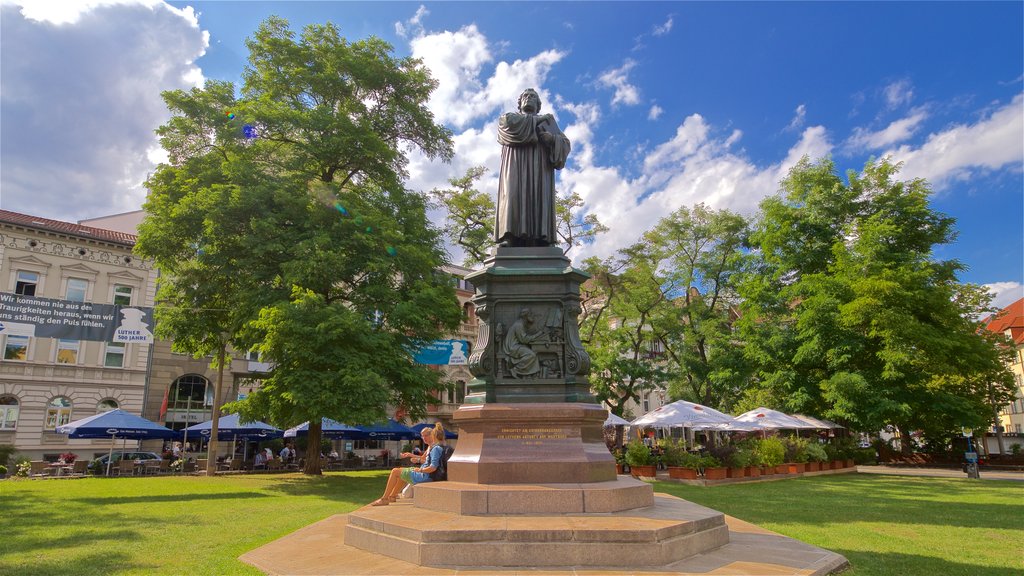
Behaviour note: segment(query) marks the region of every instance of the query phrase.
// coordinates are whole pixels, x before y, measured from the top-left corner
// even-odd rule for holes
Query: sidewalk
[[[966,474],[960,470],[937,468],[918,468],[902,467],[880,466],[858,465],[856,468],[859,473],[896,475],[927,477],[952,478],[966,479]],[[980,470],[980,476],[981,480],[1003,480],[1024,482],[1024,472],[997,471]]]

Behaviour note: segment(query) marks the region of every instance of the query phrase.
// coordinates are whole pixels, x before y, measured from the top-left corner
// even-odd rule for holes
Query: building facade
[[[54,431],[57,426],[117,407],[140,415],[147,400],[147,381],[151,344],[106,342],[35,337],[0,329],[0,345],[4,349],[0,364],[0,444],[13,445],[18,453],[34,459],[54,459],[63,452],[74,452],[85,458],[109,449],[110,440],[72,440]],[[0,293],[81,302],[143,306],[153,306],[157,273],[150,263],[132,254],[135,235],[0,210]]]
[[[1011,339],[1014,353],[1008,367],[1012,373],[1016,382],[1016,398],[1010,403],[998,409],[998,419],[1004,433],[1004,446],[1008,452],[1015,443],[1024,448],[1024,297],[1002,310],[986,323],[986,329],[995,333],[1001,333]],[[995,448],[995,442],[989,437],[987,445]]]

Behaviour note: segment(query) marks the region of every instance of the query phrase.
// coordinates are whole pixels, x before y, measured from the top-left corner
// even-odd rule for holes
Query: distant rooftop
[[[66,234],[120,244],[127,246],[133,246],[138,236],[131,234],[40,217],[0,209],[0,222],[42,230]]]

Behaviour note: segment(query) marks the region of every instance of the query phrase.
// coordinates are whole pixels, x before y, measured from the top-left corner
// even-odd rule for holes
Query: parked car
[[[112,463],[115,464],[123,459],[129,459],[135,461],[144,461],[153,460],[158,461],[162,459],[161,455],[151,452],[129,451],[114,451],[109,454],[104,454],[91,462],[90,467],[95,466],[105,468],[107,464],[108,458],[112,458]]]

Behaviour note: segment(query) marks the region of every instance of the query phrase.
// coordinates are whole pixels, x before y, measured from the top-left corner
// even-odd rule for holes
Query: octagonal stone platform
[[[401,502],[385,507],[365,507],[350,514],[345,531],[345,544],[367,551],[422,566],[446,567],[615,566],[621,567],[662,566],[723,546],[729,542],[729,531],[720,512],[670,497],[655,497],[653,505],[615,512],[593,513],[497,514],[473,516],[422,508],[419,504],[421,495],[416,493],[416,504]]]

